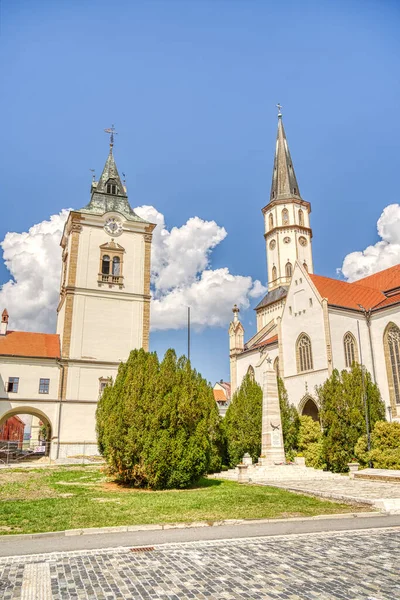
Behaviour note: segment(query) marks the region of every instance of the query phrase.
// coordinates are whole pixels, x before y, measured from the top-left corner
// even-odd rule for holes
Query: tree
[[[240,463],[244,454],[249,453],[255,462],[261,454],[262,403],[262,388],[248,375],[246,375],[240,387],[235,393],[229,406],[223,422],[227,443],[227,448],[228,458],[230,466],[235,466]]]
[[[360,437],[355,447],[355,455],[362,465],[368,465],[371,461],[374,468],[393,469],[400,469],[400,423],[396,422],[391,422],[377,421],[371,435],[371,451],[368,453],[367,440],[366,435]]]
[[[323,468],[324,465],[322,455],[323,457],[322,433],[320,424],[309,416],[305,415],[300,417],[300,424],[298,438],[298,449],[305,459],[306,466],[316,468]]]
[[[369,372],[364,369],[364,375],[361,366],[355,363],[349,371],[341,371],[335,370],[322,386],[316,387],[321,409],[320,413],[323,430],[323,460],[329,470],[336,472],[343,472],[347,470],[347,463],[351,461],[354,455],[354,448],[360,436],[366,433],[366,427],[364,401],[364,392],[368,409],[370,428],[372,429],[376,421],[384,419],[385,410],[377,385],[372,382]]]
[[[111,471],[121,481],[135,486],[159,489],[188,487],[211,468],[218,470],[221,465],[219,447],[221,443],[221,422],[210,385],[193,369],[185,357],[177,358],[174,350],[168,350],[160,364],[156,354],[141,349],[132,351],[126,363],[121,364],[114,384],[105,389],[99,403],[96,416],[99,450],[106,460]]]
[[[280,407],[283,439],[285,454],[287,460],[293,460],[297,449],[298,443],[299,428],[300,424],[299,415],[293,404],[289,404],[287,392],[282,378],[278,377],[278,391]]]

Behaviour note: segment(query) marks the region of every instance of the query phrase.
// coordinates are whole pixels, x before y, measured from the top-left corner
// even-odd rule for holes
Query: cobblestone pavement
[[[276,486],[286,489],[294,489],[327,496],[334,497],[352,498],[361,501],[372,501],[377,499],[386,498],[395,499],[400,498],[400,483],[394,483],[364,480],[351,479],[345,475],[334,479],[290,480],[290,479],[280,482],[276,482],[260,481],[259,483]]]
[[[400,528],[335,533],[311,534],[162,545],[145,549],[133,549],[122,548],[82,552],[57,553],[0,559],[0,599],[5,600],[101,600],[127,599],[144,600],[162,599],[167,600],[201,599],[214,600],[255,599],[317,600],[345,599],[394,600],[400,598]]]

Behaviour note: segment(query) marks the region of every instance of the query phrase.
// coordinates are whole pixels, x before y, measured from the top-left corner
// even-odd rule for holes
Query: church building
[[[132,348],[149,348],[150,308],[150,268],[152,233],[155,226],[141,218],[133,211],[129,203],[126,188],[119,176],[113,153],[114,132],[112,128],[109,153],[99,181],[92,181],[90,201],[85,207],[70,212],[61,238],[62,264],[56,334],[11,331],[8,326],[9,313],[4,309],[0,329],[0,427],[9,418],[18,414],[30,414],[44,423],[49,431],[51,458],[59,458],[86,453],[97,454],[95,415],[98,401],[105,386],[116,376],[120,362],[127,359]],[[7,307],[11,315],[13,307]]]
[[[315,387],[324,383],[334,369],[349,369],[354,361],[364,365],[378,385],[387,410],[387,419],[400,420],[400,264],[351,283],[314,274],[312,249],[311,206],[301,195],[282,120],[282,115],[279,110],[277,136],[269,202],[263,209],[268,276],[268,292],[255,309],[257,317],[257,333],[245,343],[243,326],[239,318],[239,310],[235,305],[229,329],[231,390],[232,396],[248,372],[262,386],[266,358],[272,359],[276,372],[283,378],[290,402],[296,406],[300,414],[307,414],[318,420],[319,410]]]

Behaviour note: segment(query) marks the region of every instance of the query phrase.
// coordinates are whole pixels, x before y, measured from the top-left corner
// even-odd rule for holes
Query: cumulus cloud
[[[347,255],[344,260],[340,272],[351,282],[367,276],[400,263],[400,204],[391,204],[384,209],[377,223],[377,230],[381,240],[362,251],[353,252]]]
[[[254,281],[249,277],[231,274],[227,268],[212,269],[210,265],[211,252],[227,235],[226,230],[213,221],[205,221],[197,217],[190,218],[184,225],[167,230],[163,215],[151,206],[142,206],[134,209],[140,216],[157,225],[153,235],[152,254],[152,329],[177,329],[187,326],[187,306],[191,306],[192,324],[197,327],[226,325],[231,315],[231,309],[234,303],[243,308],[248,308],[250,300],[265,293],[266,289],[258,280]],[[23,233],[7,233],[1,245],[3,249],[5,264],[13,277],[0,289],[0,307],[7,307],[10,313],[10,327],[23,330],[40,331],[54,331],[59,293],[61,262],[61,250],[59,244],[69,210],[63,210],[60,214],[51,216],[50,220],[41,222]]]

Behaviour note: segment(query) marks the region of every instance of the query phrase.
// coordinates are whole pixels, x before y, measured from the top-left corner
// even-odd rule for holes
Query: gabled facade
[[[378,385],[387,408],[387,418],[400,420],[400,264],[352,283],[342,281],[313,274],[311,243],[312,233],[309,217],[312,206],[301,197],[280,113],[274,162],[270,201],[263,209],[268,271],[268,292],[256,308],[257,320],[257,333],[235,353],[235,389],[239,386],[246,373],[254,371],[255,379],[262,385],[265,351],[274,362],[275,369],[284,380],[290,402],[294,403],[300,413],[318,418],[318,408],[314,386],[321,385],[331,374],[334,369],[349,369],[354,361],[364,364]]]

